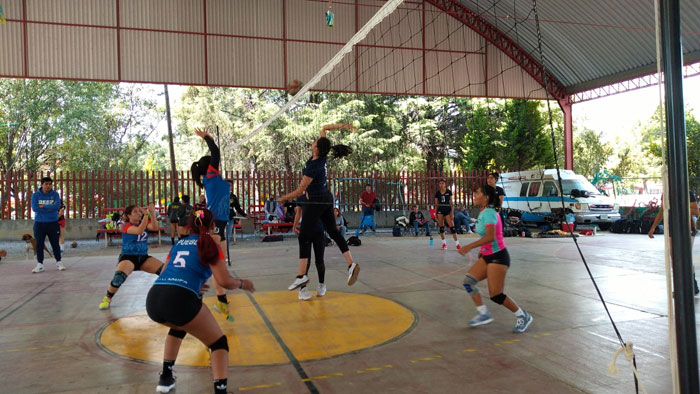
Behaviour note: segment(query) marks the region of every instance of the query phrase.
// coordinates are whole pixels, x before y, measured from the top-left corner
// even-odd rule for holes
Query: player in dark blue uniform
[[[115,272],[113,278],[108,286],[107,294],[99,305],[99,309],[103,310],[109,308],[113,297],[120,287],[131,273],[139,270],[150,273],[160,274],[163,264],[160,260],[148,255],[148,230],[158,231],[158,224],[156,220],[155,208],[154,204],[149,204],[147,211],[134,205],[126,207],[124,214],[126,221],[121,230],[122,234],[122,250],[118,260],[117,270]]]
[[[353,152],[349,147],[342,145],[336,145],[332,146],[330,140],[326,136],[326,130],[349,129],[355,129],[352,125],[344,124],[325,125],[320,132],[320,137],[311,144],[312,157],[307,161],[303,171],[303,178],[296,190],[279,198],[281,204],[301,196],[306,191],[309,199],[307,203],[308,207],[302,214],[302,221],[300,233],[300,260],[310,258],[312,242],[315,231],[316,222],[320,219],[328,235],[335,241],[346,261],[348,269],[348,285],[353,285],[357,279],[360,268],[353,260],[348,248],[346,240],[341,236],[336,226],[333,211],[333,197],[328,189],[326,181],[327,171],[326,163],[328,155],[332,150],[334,158],[341,158]],[[298,275],[288,289],[293,290],[307,283],[309,279],[300,263]]]
[[[438,224],[441,240],[442,238],[442,249],[446,251],[445,228],[445,221],[447,221],[453,236],[453,238],[456,244],[456,249],[460,250],[460,244],[457,238],[456,230],[453,219],[453,209],[451,201],[452,191],[446,187],[446,180],[439,180],[439,188],[435,194],[436,217]]]
[[[314,227],[313,226],[314,233],[312,237],[312,244],[314,252],[316,266],[319,279],[319,283],[317,289],[316,297],[323,297],[326,293],[324,253],[325,255],[326,240],[323,225],[318,218]],[[302,194],[296,201],[294,223],[294,232],[300,236],[300,223],[303,215],[303,211],[310,208],[306,194]],[[307,289],[306,284],[299,287],[299,293],[298,298],[301,300],[309,300],[314,297]],[[306,259],[300,259],[299,264],[299,271],[305,266],[305,274],[308,278],[308,273],[310,266],[310,258]],[[302,247],[301,237],[299,238],[300,251]]]
[[[227,339],[208,308],[203,305],[201,295],[206,289],[205,283],[212,274],[220,285],[229,290],[240,289],[255,292],[252,281],[231,277],[226,267],[225,258],[220,248],[211,235],[215,229],[214,216],[210,210],[194,210],[189,220],[191,235],[178,241],[171,250],[162,273],[155,281],[147,296],[146,305],[147,313],[152,320],[170,328],[165,343],[163,368],[156,391],[166,393],[176,386],[172,371],[182,341],[187,333],[194,336],[211,350],[210,357],[214,381],[215,393],[227,393],[228,346]]]
[[[220,162],[220,151],[213,138],[205,129],[197,129],[193,132],[205,141],[211,153],[211,156],[204,156],[198,161],[192,164],[191,169],[192,175],[196,184],[201,188],[205,188],[206,203],[206,207],[214,216],[215,227],[212,237],[222,250],[226,250],[226,228],[229,218],[229,207],[230,185],[222,177],[219,170]],[[216,292],[218,300],[214,309],[226,315],[230,321],[234,320],[229,311],[227,298],[225,289],[217,284],[216,279],[212,279]],[[230,259],[230,255],[225,257]]]

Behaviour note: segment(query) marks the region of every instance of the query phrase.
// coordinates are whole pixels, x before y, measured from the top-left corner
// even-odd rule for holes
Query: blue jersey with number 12
[[[211,268],[200,261],[197,248],[197,242],[200,235],[192,235],[177,242],[170,252],[166,267],[154,283],[154,285],[173,285],[182,287],[191,291],[201,298],[200,292],[202,286],[212,274]],[[219,249],[219,260],[224,258],[223,253]]]
[[[140,234],[130,234],[126,231],[131,227],[136,227],[129,223],[125,223],[122,228],[122,248],[121,255],[148,255],[148,231],[146,230]]]

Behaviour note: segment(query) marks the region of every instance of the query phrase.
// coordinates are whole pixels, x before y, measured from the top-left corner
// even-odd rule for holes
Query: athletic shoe
[[[32,269],[32,273],[39,273],[44,271],[44,265],[41,263],[37,263],[37,264],[33,270]]]
[[[446,244],[443,243],[441,247],[442,250],[446,250],[447,248]]]
[[[305,285],[309,280],[307,276],[308,275],[303,275],[303,276],[296,278],[292,284],[288,286],[288,290],[292,291],[303,285]]]
[[[111,300],[109,297],[105,296],[104,297],[102,301],[99,305],[99,309],[101,310],[105,310],[110,308]]]
[[[172,374],[169,376],[164,376],[161,372],[158,385],[156,389],[156,392],[163,393],[167,393],[171,390],[175,388],[175,378]]]
[[[312,299],[313,297],[312,293],[304,286],[304,287],[299,288],[298,297],[301,301],[302,300],[306,301]]]
[[[376,233],[376,229],[374,228],[371,229],[373,233]]]
[[[516,322],[515,326],[513,330],[514,333],[522,333],[526,331],[532,322],[533,320],[532,316],[525,310],[523,308],[524,316],[516,317]]]
[[[56,268],[60,271],[66,270],[66,268],[61,261],[57,261],[59,262],[56,262]]]
[[[459,250],[460,250],[461,246],[458,244],[456,244],[456,249]]]
[[[222,314],[227,315],[227,320],[232,322],[235,320],[234,319],[230,312],[228,304],[220,301],[217,301],[213,307],[211,308],[213,309],[217,312]]]
[[[360,266],[353,262],[349,267],[348,270],[349,275],[347,284],[349,286],[353,285],[356,281],[359,274],[360,268]]]
[[[470,327],[474,327],[488,324],[492,322],[493,320],[492,316],[491,316],[490,312],[486,312],[485,314],[479,314],[469,321],[468,324]]]
[[[318,288],[317,286],[317,291],[316,295],[317,297],[321,297],[325,295],[327,290],[326,287],[327,286],[323,283],[319,283]]]

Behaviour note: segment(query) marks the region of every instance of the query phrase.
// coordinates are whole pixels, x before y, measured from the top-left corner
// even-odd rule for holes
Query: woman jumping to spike
[[[434,197],[436,208],[436,217],[438,224],[440,236],[442,240],[442,249],[445,250],[447,249],[445,237],[445,221],[447,221],[457,248],[455,249],[460,250],[460,244],[457,237],[456,230],[453,219],[453,209],[451,201],[452,191],[446,187],[446,180],[439,180],[439,188],[436,192]]]
[[[205,189],[206,207],[214,216],[214,221],[215,225],[212,237],[222,250],[226,250],[226,228],[229,218],[229,208],[230,186],[222,177],[219,170],[220,160],[220,151],[213,138],[205,129],[195,129],[194,133],[205,141],[211,153],[211,156],[204,156],[191,165],[191,172],[195,182],[199,187]],[[228,307],[228,302],[225,289],[217,284],[215,277],[213,282],[218,300],[214,309],[221,313],[227,315],[228,320],[233,320]],[[229,259],[230,255],[225,257]]]
[[[166,393],[175,387],[175,381],[172,371],[183,339],[188,332],[210,349],[210,357],[216,394],[227,392],[228,343],[226,337],[209,310],[202,303],[201,294],[206,287],[205,283],[212,274],[220,285],[229,290],[240,289],[255,292],[252,281],[232,278],[226,267],[225,257],[217,243],[210,235],[215,229],[214,215],[208,210],[197,210],[188,218],[192,235],[178,241],[170,252],[163,272],[155,281],[147,296],[146,305],[148,315],[154,321],[170,328],[165,341],[163,368],[156,391]]]
[[[163,264],[160,260],[148,255],[148,230],[155,231],[159,230],[155,212],[155,208],[154,204],[149,204],[147,211],[143,212],[142,208],[132,205],[125,208],[124,215],[126,222],[121,228],[122,235],[122,249],[118,261],[117,269],[108,287],[107,292],[99,306],[100,311],[110,308],[113,297],[121,286],[132,272],[140,270],[146,272],[158,275],[161,271]]]
[[[335,241],[346,261],[348,269],[348,286],[353,285],[357,279],[360,268],[353,260],[346,241],[337,229],[333,212],[333,198],[326,184],[328,154],[332,152],[333,158],[339,158],[349,155],[352,151],[347,145],[332,145],[326,134],[326,130],[349,129],[355,129],[352,125],[344,124],[325,125],[321,130],[320,137],[313,142],[310,147],[312,156],[307,162],[302,172],[303,177],[297,189],[279,198],[279,202],[283,204],[285,202],[301,196],[305,190],[308,195],[308,208],[303,211],[301,227],[299,238],[300,246],[298,273],[297,277],[288,289],[293,290],[307,283],[309,279],[306,273],[306,265],[311,253],[312,240],[314,236],[316,222],[320,219],[328,235]]]
[[[500,202],[495,189],[488,185],[482,185],[474,194],[474,204],[483,208],[478,217],[476,232],[482,238],[461,248],[459,253],[464,256],[472,249],[480,247],[479,258],[466,275],[463,284],[466,290],[476,305],[479,314],[467,323],[472,327],[488,324],[494,320],[483,302],[476,283],[488,277],[488,286],[490,299],[496,303],[504,306],[515,314],[516,320],[513,332],[518,333],[525,332],[534,319],[526,310],[519,308],[513,299],[503,293],[505,277],[510,264],[510,257],[504,243],[501,219],[495,208],[499,208]]]

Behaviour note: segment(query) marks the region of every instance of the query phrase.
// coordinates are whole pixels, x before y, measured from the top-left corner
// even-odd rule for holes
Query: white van
[[[562,202],[555,169],[502,173],[497,183],[504,189],[506,195],[503,202],[503,208],[510,208],[525,211],[521,219],[526,222],[545,222],[543,215],[554,213],[560,213],[562,209]],[[585,177],[576,174],[570,170],[560,170],[564,200],[564,213],[574,213],[577,224],[596,224],[603,230],[608,229],[614,221],[620,219],[619,206],[613,199],[599,192]]]

